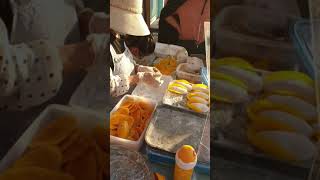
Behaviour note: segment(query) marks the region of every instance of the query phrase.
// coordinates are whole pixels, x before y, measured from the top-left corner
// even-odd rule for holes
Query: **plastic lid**
[[[185,145],[183,146],[179,149],[177,153],[178,153],[178,158],[182,160],[182,162],[186,163],[190,163],[195,162],[196,158],[197,160],[197,155],[193,147],[189,145]]]

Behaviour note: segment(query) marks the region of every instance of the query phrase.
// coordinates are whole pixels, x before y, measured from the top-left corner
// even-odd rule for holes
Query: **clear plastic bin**
[[[289,29],[290,17],[282,14],[276,14],[272,11],[261,8],[257,8],[248,6],[231,6],[226,8],[217,16],[215,24],[216,54],[218,56],[237,56],[246,58],[252,62],[259,61],[266,61],[270,63],[268,67],[276,67],[282,69],[292,69],[296,64],[298,58],[293,45],[290,40],[289,33],[287,33]],[[278,69],[269,69],[273,71]]]
[[[314,78],[315,72],[314,66],[313,63],[313,58],[311,36],[311,22],[308,20],[300,20],[294,24],[293,28],[291,31],[291,35],[296,48],[301,58],[300,62],[303,67],[303,70],[312,77]],[[320,21],[316,22],[315,21],[315,25],[320,25]]]

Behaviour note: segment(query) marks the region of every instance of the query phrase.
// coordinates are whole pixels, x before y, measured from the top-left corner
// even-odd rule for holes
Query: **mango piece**
[[[40,131],[33,140],[31,146],[35,146],[43,144],[48,144],[57,145],[63,141],[66,138],[75,130],[77,126],[77,122],[75,118],[71,117],[64,117],[58,119],[54,121],[46,127],[41,130]]]

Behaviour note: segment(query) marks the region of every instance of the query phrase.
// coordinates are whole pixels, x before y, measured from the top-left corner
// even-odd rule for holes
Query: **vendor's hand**
[[[153,73],[154,72],[154,68],[149,66],[145,66],[139,65],[137,69],[137,72],[152,72]]]
[[[156,88],[160,86],[161,84],[161,82],[159,78],[157,78],[156,74],[152,72],[139,72],[138,74],[140,82],[141,81],[142,81],[147,84],[151,86]]]
[[[139,76],[137,75],[131,75],[133,76],[129,76],[129,79],[128,77],[130,85],[134,85],[138,83],[139,81]]]
[[[139,65],[137,69],[137,72],[149,72],[157,74],[155,75],[160,75],[161,77],[161,72],[155,67],[145,66]]]
[[[160,71],[155,67],[145,66],[139,65],[137,71],[139,72],[137,73],[142,72],[148,72],[153,73],[154,78],[158,81],[160,82],[162,75]]]
[[[161,82],[162,74],[158,69],[154,67],[154,76],[157,81]]]

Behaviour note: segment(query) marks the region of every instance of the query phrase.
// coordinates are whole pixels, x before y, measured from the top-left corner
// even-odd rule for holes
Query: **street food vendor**
[[[76,14],[76,6],[72,7],[64,1],[56,1],[52,4],[40,1],[33,0],[29,1],[17,0],[12,1],[1,1],[0,6],[0,105],[0,111],[21,111],[43,104],[53,97],[57,95],[64,79],[62,75],[85,69],[94,63],[97,52],[94,51],[93,47],[98,38],[91,37],[87,40],[81,42],[79,35],[80,32],[88,32],[95,33],[95,31],[100,32],[108,23],[99,22],[99,16],[94,15],[93,11],[88,9],[82,9],[80,14]],[[55,13],[46,12],[46,10],[51,9],[51,5],[63,10],[64,21],[58,18]],[[80,29],[74,27],[77,23],[78,19],[83,24],[78,26]],[[52,24],[48,27],[46,27],[48,21]],[[71,30],[78,29],[79,34]],[[72,44],[65,45],[68,40]],[[8,12],[10,9],[14,9],[12,13]],[[86,28],[81,30],[82,26]],[[2,13],[7,12],[7,15]]]
[[[131,86],[141,81],[142,81],[151,86],[158,87],[160,84],[160,80],[161,74],[156,68],[152,67],[145,66],[139,65],[135,62],[132,53],[128,47],[125,40],[127,36],[149,36],[150,32],[147,25],[144,20],[142,15],[143,9],[143,0],[124,0],[120,1],[116,0],[110,0],[110,27],[111,31],[110,36],[110,50],[112,61],[110,72],[110,91],[111,95],[115,97],[120,96],[128,92]],[[150,41],[146,41],[145,46],[148,46],[154,42]]]

